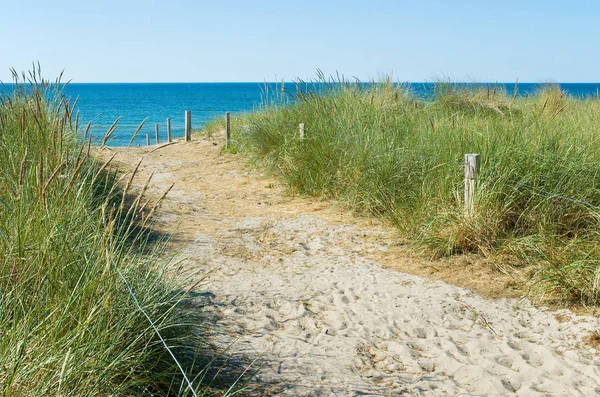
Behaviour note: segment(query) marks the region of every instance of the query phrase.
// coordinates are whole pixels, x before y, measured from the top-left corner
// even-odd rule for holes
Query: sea
[[[167,140],[166,119],[171,118],[172,134],[174,138],[184,137],[184,112],[188,110],[192,112],[192,126],[194,130],[202,128],[207,122],[224,116],[227,111],[234,115],[259,109],[267,100],[273,101],[274,97],[283,98],[291,102],[297,89],[307,89],[306,85],[290,83],[71,83],[64,88],[65,95],[73,100],[77,99],[77,107],[79,111],[80,125],[91,124],[92,141],[98,144],[115,120],[119,119],[116,130],[107,143],[108,146],[128,146],[134,133],[140,124],[145,120],[144,124],[131,146],[146,145],[146,134],[149,134],[153,144],[155,139],[155,126],[159,125],[159,138],[162,143]],[[482,86],[506,90],[508,95],[513,95],[516,89],[518,95],[522,96],[534,93],[546,84],[532,83],[489,83],[452,83],[470,87]],[[581,98],[593,96],[597,97],[600,90],[600,83],[551,83],[559,86],[571,96]],[[431,98],[434,92],[434,83],[402,83],[411,94],[424,99]],[[317,84],[316,90],[323,88]]]

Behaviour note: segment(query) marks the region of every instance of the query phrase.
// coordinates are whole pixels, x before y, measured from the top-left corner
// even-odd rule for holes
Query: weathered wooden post
[[[150,135],[147,131],[146,136],[147,146],[150,146]]]
[[[191,124],[191,111],[185,111],[185,141],[187,142],[191,141],[191,129],[192,131]]]
[[[477,183],[477,179],[479,171],[480,162],[480,158],[479,154],[465,154],[465,178],[464,185],[465,183],[464,198],[464,207],[466,215],[472,215],[474,210],[475,198]]]
[[[167,135],[168,143],[170,143],[172,142],[171,125],[171,119],[169,118],[168,117],[166,121]]]
[[[230,112],[226,112],[226,148],[229,148],[230,144],[231,133],[230,116]]]
[[[160,143],[159,130],[159,124],[155,124],[155,136],[156,144],[158,144]]]
[[[299,126],[299,135],[300,141],[303,141],[305,138],[305,125],[304,123],[300,123]]]

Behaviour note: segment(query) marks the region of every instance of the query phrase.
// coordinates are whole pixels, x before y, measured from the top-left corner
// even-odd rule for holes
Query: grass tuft
[[[15,76],[15,85],[4,86],[0,99],[0,396],[37,396],[70,395],[76,396],[191,395],[177,367],[134,302],[118,272],[127,280],[140,304],[154,322],[194,383],[198,395],[225,395],[232,382],[223,375],[215,378],[207,367],[214,354],[197,309],[165,271],[167,265],[158,260],[159,252],[149,248],[148,218],[144,217],[139,200],[131,200],[134,205],[124,205],[128,194],[120,189],[116,175],[89,156],[89,142],[81,142],[73,116],[73,106],[63,96],[60,80],[53,83],[43,80],[37,67],[32,73]]]
[[[262,110],[242,117],[242,121],[233,123],[233,134],[241,149],[251,152],[255,161],[286,180],[291,189],[299,193],[337,198],[359,211],[389,218],[405,236],[416,244],[428,247],[437,255],[475,252],[522,267],[531,267],[531,283],[540,296],[561,296],[565,301],[595,305],[600,303],[600,254],[599,247],[600,195],[600,102],[597,98],[573,99],[553,85],[527,97],[508,96],[500,87],[476,88],[447,83],[438,83],[433,100],[417,100],[403,87],[387,80],[377,84],[350,83],[339,80],[305,84],[292,101],[267,102]],[[463,161],[465,153],[480,153],[482,162],[474,215],[466,218],[463,209]],[[298,124],[305,123],[306,140],[299,141]]]

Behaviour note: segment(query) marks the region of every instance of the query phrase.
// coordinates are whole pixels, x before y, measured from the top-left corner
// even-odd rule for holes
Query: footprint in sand
[[[581,337],[598,328],[596,318],[573,315],[554,317],[559,314],[537,308],[523,300],[506,299],[490,300],[440,281],[433,281],[387,269],[365,256],[379,250],[381,236],[387,236],[389,231],[382,226],[367,226],[336,208],[287,195],[282,189],[265,188],[265,179],[251,177],[239,162],[222,160],[232,155],[223,153],[209,140],[199,140],[185,144],[174,144],[152,154],[146,149],[116,150],[123,163],[133,165],[137,162],[136,153],[145,157],[138,174],[143,182],[152,171],[156,174],[148,191],[162,193],[174,181],[177,195],[164,202],[159,226],[168,231],[177,231],[176,240],[192,272],[209,276],[199,289],[212,293],[211,300],[202,299],[202,310],[221,314],[210,317],[222,332],[217,338],[224,347],[236,346],[241,354],[261,359],[258,381],[276,396],[366,396],[537,395],[591,396],[600,394],[600,363],[592,351],[582,348]],[[177,158],[180,165],[174,170],[164,165],[164,158]],[[395,260],[414,266],[416,259],[394,256]],[[268,211],[259,203],[269,202]]]

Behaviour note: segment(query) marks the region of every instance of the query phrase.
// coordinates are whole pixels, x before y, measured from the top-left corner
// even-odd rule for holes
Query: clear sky
[[[304,1],[246,0],[211,1],[197,0],[32,0],[26,1],[0,0],[0,81],[11,82],[9,67],[27,71],[33,61],[39,61],[46,78],[54,77],[64,68],[66,77],[78,82],[234,81],[313,79],[318,68],[328,75],[338,71],[346,76],[368,80],[391,74],[397,81],[429,81],[444,77],[459,81],[543,82],[600,82],[600,2],[596,0],[493,0],[422,0]]]

